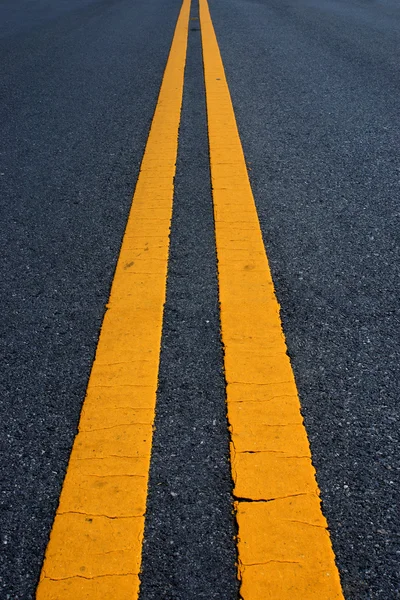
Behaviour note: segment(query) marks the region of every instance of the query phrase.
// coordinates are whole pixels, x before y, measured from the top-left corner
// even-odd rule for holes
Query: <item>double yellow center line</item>
[[[206,0],[199,0],[207,106],[212,185],[215,220],[222,335],[227,386],[228,416],[231,434],[231,458],[238,533],[238,573],[243,600],[325,600],[344,599],[325,520],[321,512],[318,489],[292,371],[286,351],[274,290],[225,74]],[[79,424],[37,591],[37,600],[137,600],[139,593],[139,578],[152,439],[168,261],[169,239],[189,20],[190,0],[183,1],[140,171]]]

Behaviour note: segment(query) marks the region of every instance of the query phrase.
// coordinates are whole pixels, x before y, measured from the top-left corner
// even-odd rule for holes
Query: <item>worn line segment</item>
[[[321,511],[319,491],[315,478],[307,435],[303,424],[297,390],[282,330],[279,311],[237,126],[219,49],[206,0],[200,0],[200,11],[208,120],[210,157],[215,220],[222,336],[227,387],[227,406],[231,435],[231,461],[238,528],[238,575],[241,581],[241,596],[246,600],[298,600],[333,600],[344,599],[326,521]]]
[[[186,56],[190,0],[184,0],[177,23],[138,179],[101,331],[80,420],[78,433],[75,439],[36,594],[38,600],[100,599],[133,600],[138,597],[140,567],[158,373],[167,270],[176,159]]]

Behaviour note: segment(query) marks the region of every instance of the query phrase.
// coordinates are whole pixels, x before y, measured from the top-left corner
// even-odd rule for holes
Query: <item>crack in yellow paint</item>
[[[63,511],[58,511],[57,515],[66,515],[70,514],[83,515],[86,517],[103,517],[107,519],[122,519],[139,518],[144,515],[141,514],[139,515],[128,515],[115,517],[109,515],[103,514],[85,513],[77,511],[69,511],[61,512]]]
[[[343,600],[340,581],[325,519],[322,515],[318,490],[307,437],[301,414],[297,391],[281,325],[279,311],[237,126],[219,49],[206,0],[200,0],[200,13],[206,93],[211,173],[215,220],[222,336],[227,387],[227,407],[229,427],[231,434],[231,459],[238,534],[238,577],[241,582],[240,595],[245,600]]]
[[[102,327],[77,434],[73,447],[36,594],[37,600],[106,600],[136,600],[139,593],[139,576],[157,384],[164,304],[165,299],[170,227],[187,42],[190,0],[184,0],[177,23],[137,183]]]
[[[117,600],[134,600],[138,597],[140,581],[138,575],[133,573],[127,573],[120,575],[103,575],[95,577],[84,577],[80,575],[61,579],[56,579],[45,577],[41,580],[42,593],[44,598],[73,598],[76,600],[104,600],[108,599]]]

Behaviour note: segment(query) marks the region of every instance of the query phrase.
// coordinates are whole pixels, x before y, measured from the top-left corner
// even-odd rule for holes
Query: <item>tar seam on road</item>
[[[296,385],[288,356],[272,280],[222,61],[206,0],[200,0],[200,12],[208,121],[211,173],[215,219],[222,335],[227,386],[228,417],[231,433],[231,458],[238,530],[239,577],[241,581],[241,595],[244,600],[294,600],[298,598],[333,600],[344,599],[325,518],[321,511],[319,494],[307,436],[302,419]]]
[[[139,588],[139,576],[157,384],[167,269],[176,159],[185,67],[190,0],[184,0],[177,24],[136,187],[97,349],[79,424],[79,432],[74,443],[37,590],[37,600],[63,600],[80,598],[124,600],[137,598]]]

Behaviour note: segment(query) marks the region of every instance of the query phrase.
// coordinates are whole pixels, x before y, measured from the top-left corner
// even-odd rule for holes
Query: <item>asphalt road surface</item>
[[[394,600],[400,598],[399,364],[400,360],[400,124],[400,5],[393,0],[210,0],[210,8],[227,76],[277,294],[317,476],[346,600]],[[31,600],[34,595],[77,425],[124,229],[180,6],[179,0],[0,0],[0,41],[1,353],[0,399],[1,503],[0,600]],[[141,600],[234,599],[238,597],[225,407],[222,349],[220,343],[216,270],[198,6],[192,6],[172,225],[171,248],[144,551]]]

